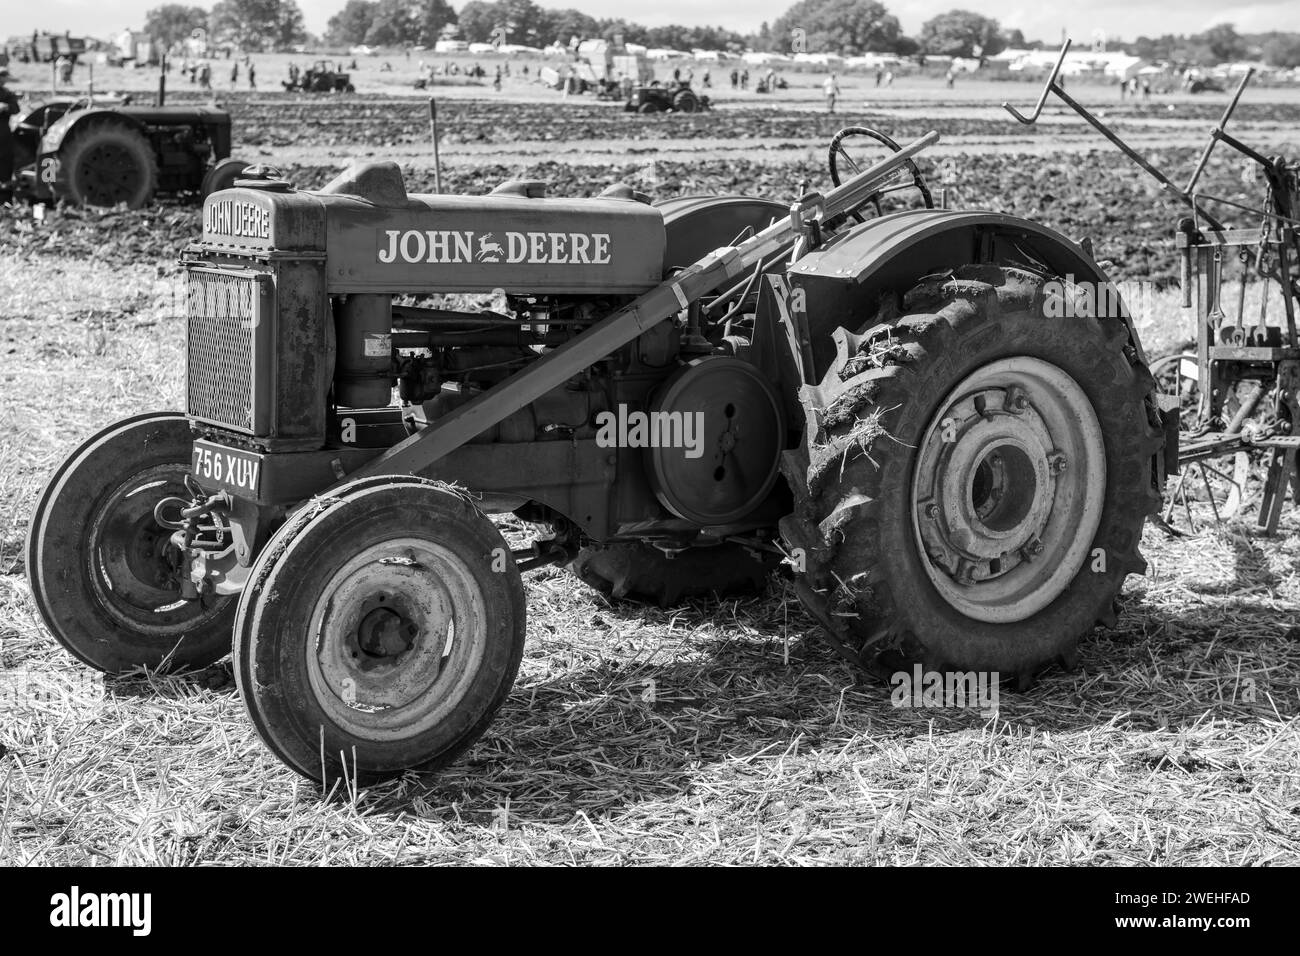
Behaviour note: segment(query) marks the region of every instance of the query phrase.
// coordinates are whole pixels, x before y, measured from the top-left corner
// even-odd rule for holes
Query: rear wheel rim
[[[403,741],[434,729],[450,716],[469,689],[485,653],[487,612],[483,593],[463,559],[438,543],[418,538],[400,538],[374,544],[349,559],[325,583],[311,611],[306,651],[308,680],[319,705],[334,723],[354,736],[373,741]]]
[[[992,362],[970,375],[939,405],[918,448],[912,486],[914,534],[928,577],[946,603],[969,618],[992,623],[1016,622],[1036,614],[1065,592],[1084,563],[1101,520],[1106,480],[1106,453],[1099,423],[1089,399],[1074,379],[1058,367],[1040,359],[1022,356]]]

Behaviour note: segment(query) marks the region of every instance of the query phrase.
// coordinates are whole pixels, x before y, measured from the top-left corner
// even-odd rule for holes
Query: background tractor
[[[159,193],[207,195],[230,186],[249,164],[231,157],[231,121],[229,112],[214,106],[134,106],[128,98],[85,97],[73,99],[55,99],[35,107],[19,118],[14,130],[19,191],[36,202],[58,201],[104,207],[125,203],[130,208],[141,208]]]
[[[293,79],[281,82],[286,91],[353,93],[355,88],[350,79],[350,73],[344,71],[340,65],[331,60],[317,60]]]
[[[692,113],[706,110],[710,108],[709,97],[697,94],[685,81],[676,81],[666,86],[654,85],[636,86],[624,107],[625,111],[643,113],[672,112]]]
[[[1145,570],[1137,548],[1146,517],[1158,509],[1173,433],[1123,303],[1086,315],[1064,308],[1062,278],[1103,284],[1106,274],[1083,247],[1040,224],[996,212],[937,209],[914,158],[938,138],[933,132],[904,147],[869,129],[835,137],[828,188],[788,203],[755,197],[693,196],[657,203],[619,183],[588,199],[549,199],[541,182],[507,181],[484,196],[409,195],[396,163],[360,163],[317,191],[299,191],[264,168],[204,202],[202,235],[183,252],[189,281],[186,411],[140,414],[92,436],[56,470],[34,513],[27,562],[34,599],[52,633],[78,658],[103,671],[208,665],[233,649],[238,689],[262,740],[291,767],[312,778],[369,780],[445,766],[482,734],[511,688],[524,649],[524,572],[562,564],[609,593],[659,600],[751,588],[781,563],[834,649],[857,666],[886,674],[904,664],[996,672],[1026,685],[1044,667],[1073,661],[1077,639],[1113,618],[1125,576]],[[539,529],[535,541],[507,543],[489,514],[512,514]]]

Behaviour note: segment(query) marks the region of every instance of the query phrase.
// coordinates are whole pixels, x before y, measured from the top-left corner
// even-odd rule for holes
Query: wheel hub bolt
[[[1055,474],[1061,474],[1066,470],[1067,464],[1067,458],[1062,454],[1056,454],[1049,459],[1050,470]]]
[[[931,519],[937,519],[940,515],[940,509],[938,505],[932,503],[927,506],[925,510],[926,516]]]

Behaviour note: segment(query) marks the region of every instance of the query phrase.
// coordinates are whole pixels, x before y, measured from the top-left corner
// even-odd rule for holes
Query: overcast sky
[[[1300,31],[1300,0],[1054,0],[886,0],[886,5],[900,20],[905,32],[915,34],[927,18],[954,7],[977,10],[1000,21],[1005,28],[1019,27],[1031,39],[1058,40],[1063,28],[1078,41],[1091,41],[1097,31],[1128,40],[1142,34],[1193,33],[1219,22],[1232,22],[1244,33],[1278,29]],[[145,11],[167,0],[0,0],[0,30],[5,35],[29,33],[34,29],[105,36],[124,28],[142,25]],[[719,24],[745,33],[763,21],[776,19],[794,0],[719,0],[711,5],[692,0],[655,0],[634,13],[625,0],[542,0],[543,7],[574,7],[598,17],[622,16],[650,25],[677,22]],[[329,18],[343,6],[346,0],[299,0],[309,31],[322,34]],[[451,0],[457,10],[466,1]],[[210,9],[211,1],[197,4]]]

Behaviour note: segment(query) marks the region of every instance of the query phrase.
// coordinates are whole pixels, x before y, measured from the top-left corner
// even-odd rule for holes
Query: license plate
[[[192,463],[192,474],[202,484],[243,493],[255,498],[258,494],[262,460],[258,454],[224,446],[197,439],[193,444]]]

